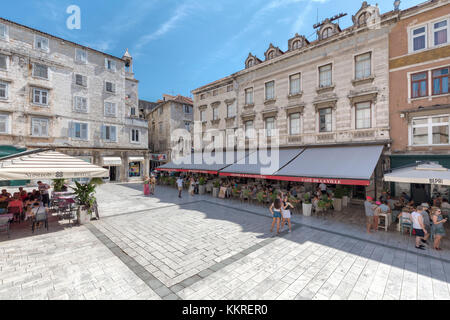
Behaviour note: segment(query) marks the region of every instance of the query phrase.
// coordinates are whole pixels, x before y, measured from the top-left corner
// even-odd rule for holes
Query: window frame
[[[69,135],[72,140],[87,141],[89,141],[89,124],[88,122],[76,121],[71,121],[70,124],[70,131],[71,129],[70,135]],[[80,126],[80,137],[76,137],[75,135],[76,131],[75,126],[78,125]],[[82,131],[83,125],[85,125],[86,129],[86,138],[83,138],[83,133],[82,135],[83,129]]]
[[[410,85],[411,95],[411,99],[417,99],[424,98],[429,96],[429,70],[425,70],[427,71],[424,71],[413,73],[410,74]],[[419,87],[419,91],[418,89],[419,94],[418,96],[414,96],[414,84],[424,82],[425,80],[426,87],[425,91],[425,95],[420,95],[421,90],[420,89],[420,84]],[[421,75],[419,74],[425,74],[426,76],[426,78],[421,80],[413,80],[413,76],[417,75]]]
[[[333,132],[333,108],[331,107],[323,107],[325,108],[318,109],[319,123],[319,133],[328,133]],[[330,130],[328,130],[322,131],[321,122],[321,111],[325,111],[323,110],[330,110],[329,116],[330,118]],[[327,115],[329,114],[325,114],[325,118]],[[325,120],[325,124],[327,124],[327,120],[326,122]],[[326,118],[324,119],[326,120]]]
[[[4,85],[5,87],[5,97],[1,97],[0,95],[0,100],[8,100],[9,98],[9,83],[4,81],[1,81],[0,79],[0,85]]]
[[[48,66],[44,64],[34,62],[32,65],[32,76],[35,78],[47,80],[51,79],[50,78],[50,70],[49,66]],[[38,66],[45,67],[47,70],[47,77],[43,77],[39,75],[36,75],[36,67]]]
[[[88,77],[84,75],[77,73],[75,73],[75,85],[85,88],[89,87],[88,86]],[[77,83],[77,76],[80,76],[81,78],[81,84]]]
[[[87,50],[81,49],[80,48],[76,48],[75,51],[75,61],[79,63],[86,64],[88,63],[88,54]],[[84,58],[85,56],[84,60],[78,60],[78,52],[80,52],[84,53]]]
[[[333,28],[331,26],[327,26],[329,27],[326,27],[322,30],[321,35],[321,39],[324,40],[330,38],[332,35],[333,37]],[[326,31],[327,35],[325,37],[325,33]]]
[[[106,93],[111,94],[115,94],[116,92],[116,86],[115,82],[110,81],[106,81],[105,79],[105,89],[104,89]],[[108,91],[107,88],[108,90],[108,83],[112,84],[111,85],[111,87],[112,91]]]
[[[448,17],[445,18],[436,20],[432,22],[429,23],[432,25],[431,31],[431,35],[432,47],[437,47],[445,45],[449,43],[449,40],[450,22]],[[446,42],[440,44],[436,44],[436,32],[443,31],[441,30],[446,30],[447,32],[447,37]],[[446,25],[445,27],[441,27],[436,30],[435,25],[435,24],[446,21]]]
[[[333,84],[333,64],[332,62],[327,64],[319,66],[318,69],[318,87],[321,88],[328,88],[332,86]],[[328,85],[322,85],[321,76],[322,72],[321,69],[326,67],[330,67],[330,71],[329,69],[330,75],[330,81]]]
[[[5,30],[5,31],[4,35],[0,34],[0,39],[5,41],[9,41],[9,26],[7,24],[1,23],[0,22],[0,26],[3,26]]]
[[[213,107],[212,109],[212,113],[213,117],[212,120],[215,121],[220,120],[219,117],[219,107]]]
[[[0,134],[10,134],[11,126],[11,122],[10,118],[11,118],[9,114],[5,113],[0,113],[0,120],[3,119],[5,119],[5,130],[4,132],[0,131]]]
[[[289,136],[297,136],[301,134],[301,113],[299,112],[295,112],[290,114],[289,115]],[[292,130],[292,124],[293,116],[298,116],[298,119],[295,120],[298,120],[298,133],[293,133]]]
[[[50,90],[41,88],[33,87],[32,90],[32,104],[40,106],[49,106],[49,91]],[[36,91],[38,91],[40,92],[39,97],[39,102],[36,102],[35,99],[36,95]],[[42,103],[43,99],[43,95],[41,94],[44,92],[46,92],[46,103]]]
[[[118,133],[117,126],[113,125],[102,125],[102,140],[107,142],[116,143],[118,142]],[[114,139],[115,140],[111,139],[111,128],[116,128],[115,129],[115,134]],[[107,128],[110,128],[109,131],[109,140],[107,137]],[[103,136],[103,130],[105,130],[104,133],[105,133]]]
[[[363,53],[354,56],[354,67],[355,65],[354,78],[356,80],[363,80],[372,77],[373,73],[372,67],[373,63],[372,62],[372,58],[373,56],[372,51],[367,52]],[[363,62],[359,61],[356,60],[359,58],[364,56],[367,55],[369,56],[368,62],[369,60],[369,74],[368,76],[358,77],[358,64],[361,63],[367,63],[367,60],[363,60]]]
[[[49,137],[49,126],[50,124],[49,119],[45,118],[33,117],[31,119],[31,136],[36,137]],[[46,122],[46,131],[47,129],[46,135],[43,135],[42,132],[42,126],[40,126],[40,134],[38,135],[34,135],[34,131],[35,125],[36,122],[43,123],[41,122]]]
[[[141,142],[141,130],[136,128],[130,128],[130,142],[136,144],[140,144]]]
[[[410,28],[410,37],[411,41],[410,46],[410,52],[412,53],[416,53],[429,48],[429,44],[428,27],[428,23],[418,26],[415,26]],[[422,36],[426,37],[425,38],[424,43],[425,43],[425,47],[420,49],[414,49],[414,39]],[[420,35],[414,35],[414,31],[415,31],[422,28],[426,28],[424,32],[419,34]]]
[[[79,96],[74,96],[74,100],[73,111],[77,113],[88,113],[89,107],[88,103],[88,99],[87,97]],[[78,104],[77,103],[79,99],[83,99],[87,102],[85,102],[86,106],[86,110],[85,111],[77,108]]]
[[[227,118],[232,118],[236,117],[236,111],[235,104],[234,102],[232,103],[227,104]],[[233,112],[231,114],[230,112],[230,108],[232,108]]]
[[[105,58],[105,69],[112,72],[116,72],[117,68],[117,63],[113,59]],[[110,62],[112,63],[109,63]]]
[[[440,127],[446,124],[450,134],[450,114],[441,114],[443,115],[421,116],[412,118],[410,124],[409,123],[410,128],[409,133],[409,143],[411,147],[434,146],[446,146],[450,145],[450,137],[448,137],[449,142],[445,144],[433,144],[433,127]],[[414,128],[428,128],[427,135],[427,144],[414,144]],[[448,123],[442,122],[434,124],[433,122],[433,118],[441,118],[446,116],[448,119]],[[423,120],[425,119],[427,120],[427,124],[414,125],[414,120]]]
[[[207,121],[206,118],[206,110],[200,110],[200,121],[203,123]]]
[[[104,104],[104,116],[107,117],[112,117],[116,118],[118,112],[117,103],[113,102],[105,101]],[[114,114],[109,112],[107,112],[107,104],[111,106],[110,107],[114,106]]]
[[[48,53],[50,50],[50,39],[46,37],[39,35],[36,34],[34,37],[34,49],[37,50]],[[47,42],[47,48],[38,48],[38,41],[40,40],[46,40]]]
[[[431,72],[431,95],[434,96],[442,95],[450,93],[450,67],[441,67],[439,68],[430,70]],[[442,78],[448,78],[448,85],[447,92],[442,92],[442,87],[443,89],[442,82]],[[447,69],[448,71],[447,75],[443,75],[435,77],[434,74],[435,71],[444,70],[442,69]],[[440,91],[439,93],[435,93],[435,79],[439,79],[440,87]]]
[[[264,83],[264,95],[265,101],[268,101],[275,100],[276,95],[275,86],[275,80],[271,80]],[[270,84],[273,83],[272,92],[272,97],[268,97],[268,84]]]
[[[3,68],[0,68],[0,71],[8,71],[9,69],[9,61],[8,57],[10,56],[4,54],[0,54],[0,57],[4,57],[5,59],[5,66],[4,70]]]
[[[296,73],[291,75],[289,75],[289,95],[299,95],[302,91],[302,76],[301,72]],[[292,77],[295,77],[293,76],[298,76],[298,90],[297,92],[293,92],[292,89]]]
[[[252,105],[254,104],[253,87],[249,87],[251,88],[247,88],[244,90],[245,98],[245,105]],[[247,100],[247,98],[250,93],[251,98],[251,102]]]
[[[250,137],[248,134],[248,130],[251,129],[253,129],[254,132],[254,120],[246,120],[244,123],[244,127],[245,139],[251,139],[255,137]],[[251,127],[249,129],[248,124],[251,123]]]
[[[355,129],[358,130],[371,129],[372,127],[372,120],[373,122],[372,115],[372,102],[370,101],[365,101],[361,102],[355,103],[354,108],[355,106]],[[367,127],[358,127],[358,106],[359,106],[364,104],[368,104],[368,108],[367,107],[363,109],[365,109],[369,109],[369,126]]]

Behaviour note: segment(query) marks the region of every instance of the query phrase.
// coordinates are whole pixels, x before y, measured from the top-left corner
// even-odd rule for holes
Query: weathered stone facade
[[[162,154],[166,155],[166,162],[171,160],[172,148],[174,144],[172,141],[172,135],[175,129],[185,129],[189,132],[191,132],[193,128],[193,104],[190,98],[179,96],[163,95],[163,100],[159,102],[157,106],[147,112],[146,118],[149,124],[149,148],[152,153],[157,154]],[[157,161],[151,166],[156,167],[160,165],[162,161]],[[190,140],[188,136],[186,141]]]
[[[132,58],[127,51],[123,58],[118,58],[18,24],[4,19],[0,19],[0,27],[6,27],[6,34],[0,34],[0,59],[5,56],[6,68],[0,68],[0,84],[6,84],[6,97],[0,98],[0,113],[6,121],[6,129],[0,133],[0,145],[23,146],[30,149],[37,148],[53,148],[71,155],[83,157],[98,165],[106,165],[103,158],[109,156],[120,157],[122,164],[116,168],[115,181],[127,181],[141,178],[148,170],[148,122],[139,118],[138,99],[138,82],[134,77],[132,69]],[[140,177],[130,177],[128,164],[130,156],[142,158]]]

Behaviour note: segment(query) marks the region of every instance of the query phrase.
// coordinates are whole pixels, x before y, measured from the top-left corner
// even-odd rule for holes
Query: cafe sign
[[[150,157],[152,161],[167,161],[167,154],[151,154]]]

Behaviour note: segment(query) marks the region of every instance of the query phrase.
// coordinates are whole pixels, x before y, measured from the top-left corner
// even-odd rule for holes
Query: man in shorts
[[[183,189],[183,180],[181,176],[179,177],[178,177],[177,181],[176,181],[179,193],[178,196],[180,198],[182,198],[181,194]]]
[[[372,233],[370,231],[373,227],[374,229],[374,213],[373,202],[373,198],[368,196],[366,199],[365,203],[364,201],[365,212],[366,218],[367,232],[368,234]]]
[[[416,210],[411,214],[413,222],[413,227],[416,237],[416,248],[421,250],[425,250],[424,245],[420,243],[423,241],[425,237],[428,233],[425,227],[423,220],[422,211],[423,213],[424,209],[422,206],[418,206]]]

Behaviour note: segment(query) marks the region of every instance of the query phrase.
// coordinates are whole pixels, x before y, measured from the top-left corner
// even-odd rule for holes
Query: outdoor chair
[[[10,222],[8,217],[0,217],[0,232],[5,231],[7,232],[8,236],[9,239],[10,237]]]
[[[403,235],[403,233],[405,229],[409,229],[410,236],[412,236],[412,230],[413,228],[411,220],[400,217],[400,222],[399,220],[400,226],[400,231]]]
[[[15,222],[19,222],[19,224],[22,220],[22,210],[21,208],[17,206],[12,206],[14,207],[9,207],[7,210],[8,214],[13,214],[13,218]]]
[[[34,218],[33,220],[32,227],[32,233],[34,233],[35,227],[38,223],[44,223],[46,229],[49,230],[48,225],[48,216],[46,212],[38,212]]]
[[[389,225],[389,215],[385,213],[380,213],[378,216],[379,220],[378,227],[378,228],[385,229],[386,233],[387,232]],[[381,219],[383,222],[383,224],[381,223]],[[384,218],[382,219],[379,218]]]

